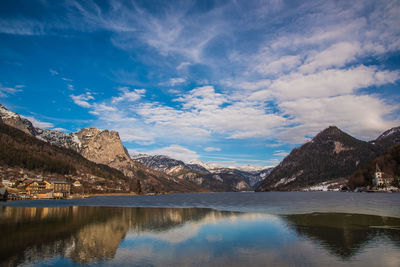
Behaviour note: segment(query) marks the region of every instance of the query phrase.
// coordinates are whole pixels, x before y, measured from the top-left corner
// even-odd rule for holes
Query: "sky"
[[[197,159],[225,166],[237,166],[247,164],[262,166],[275,166],[294,148],[302,144],[332,124],[361,140],[373,140],[387,129],[400,125],[400,1],[331,1],[327,0],[301,1],[266,0],[225,1],[81,0],[15,0],[0,2],[0,102],[9,109],[30,119],[36,126],[68,132],[74,132],[89,126],[118,131],[124,144],[131,153],[163,154],[186,161]]]

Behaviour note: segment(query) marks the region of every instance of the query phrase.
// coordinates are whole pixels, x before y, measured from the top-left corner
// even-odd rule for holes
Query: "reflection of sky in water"
[[[282,215],[226,212],[207,209],[117,208],[88,207],[26,208],[0,207],[0,266],[4,263],[12,266],[20,264],[46,266],[74,266],[78,264],[113,266],[297,266],[400,266],[400,230],[395,227],[400,225],[400,218],[338,213],[322,213]]]
[[[397,256],[400,251],[398,247],[393,246],[390,241],[378,237],[373,240],[361,251],[345,261],[324,248],[318,240],[298,235],[296,231],[288,227],[285,221],[276,216],[243,214],[239,214],[228,218],[224,218],[217,221],[208,222],[206,217],[200,222],[186,224],[178,228],[157,234],[153,232],[129,233],[121,244],[115,258],[109,263],[116,264],[129,265],[134,257],[138,265],[154,264],[159,265],[177,265],[184,266],[189,265],[238,266],[249,265],[263,266],[267,263],[282,266],[338,266],[343,265],[366,266],[399,266],[400,261]]]

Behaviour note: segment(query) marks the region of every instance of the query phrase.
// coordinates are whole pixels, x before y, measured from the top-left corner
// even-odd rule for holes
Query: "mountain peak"
[[[8,110],[4,105],[0,104],[0,116],[3,120],[7,119],[20,118],[18,114]]]
[[[329,126],[329,127],[325,129],[316,135],[312,140],[313,142],[318,141],[337,140],[342,138],[340,137],[349,136],[349,135],[344,132],[337,127],[335,126]]]
[[[376,140],[377,141],[384,139],[395,134],[399,134],[400,132],[400,126],[396,126],[398,127],[394,127],[382,133]]]

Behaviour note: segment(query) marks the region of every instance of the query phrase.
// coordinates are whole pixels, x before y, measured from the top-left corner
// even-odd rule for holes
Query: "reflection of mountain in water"
[[[11,266],[26,262],[37,262],[44,259],[48,259],[60,255],[70,258],[77,263],[99,262],[113,258],[120,243],[130,229],[136,232],[147,231],[158,232],[177,227],[189,221],[198,221],[206,217],[223,217],[232,214],[231,212],[222,212],[204,209],[167,209],[145,208],[122,208],[88,207],[38,208],[22,208],[0,207],[0,234],[2,242],[0,244],[0,265],[5,264]]]
[[[318,241],[333,254],[343,259],[348,259],[352,257],[365,245],[374,238],[378,238],[385,237],[389,239],[398,246],[400,246],[400,218],[385,217],[370,215],[335,213],[313,213],[311,214],[287,215],[282,217],[293,230],[294,228],[297,233],[313,240]]]

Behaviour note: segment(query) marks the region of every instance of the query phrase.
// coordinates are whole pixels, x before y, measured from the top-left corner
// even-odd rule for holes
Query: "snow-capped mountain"
[[[233,166],[229,167],[229,168],[247,172],[259,172],[264,170],[273,168],[273,166],[256,166],[248,164],[247,165],[239,166]]]
[[[218,169],[222,167],[215,164],[207,163],[197,159],[193,159],[189,161],[188,164],[193,165],[197,165],[209,171],[213,171],[214,169]]]
[[[192,181],[202,186],[211,186],[215,187],[210,189],[214,189],[222,187],[230,187],[229,191],[248,190],[258,185],[269,174],[272,169],[271,167],[261,168],[255,167],[248,165],[242,168],[227,168],[201,161],[197,159],[192,160],[187,163],[182,161],[173,159],[169,157],[161,155],[150,156],[141,154],[143,155],[132,155],[131,157],[135,160],[145,165],[150,168],[165,172],[165,173]]]

